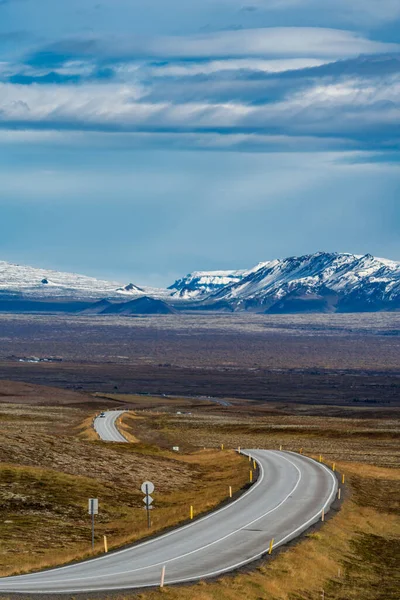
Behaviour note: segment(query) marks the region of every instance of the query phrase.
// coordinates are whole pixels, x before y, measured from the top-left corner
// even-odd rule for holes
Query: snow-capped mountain
[[[343,311],[348,312],[393,309],[400,309],[400,263],[367,255],[360,255],[319,252],[314,254],[261,263],[246,273],[241,280],[209,296],[208,301],[226,301],[235,310],[250,310],[274,312],[295,312],[307,310]]]
[[[400,310],[400,263],[367,255],[320,252],[313,254],[263,262],[246,271],[198,271],[179,279],[168,289],[139,287],[131,283],[125,285],[75,274],[46,270],[0,262],[0,310],[38,310],[44,307],[33,307],[32,302],[46,303],[50,310],[85,310],[96,300],[110,300],[112,305],[120,300],[120,307],[102,310],[102,315],[112,311],[124,314],[125,308],[122,304],[137,299],[144,299],[140,305],[131,307],[127,305],[126,310],[161,310],[159,306],[150,305],[152,299],[162,300],[167,305],[162,309],[165,313],[177,310],[247,311],[277,313],[304,312],[354,312],[392,310]]]
[[[124,286],[117,282],[112,282],[72,273],[61,272],[13,264],[0,261],[0,294],[15,295],[36,299],[47,298],[57,299],[55,298],[91,299],[109,297],[136,297],[154,292],[152,290],[139,288],[132,284]]]
[[[231,271],[195,271],[174,282],[168,289],[172,291],[172,296],[176,298],[187,299],[198,299],[213,292],[215,292],[231,284],[239,282],[246,271]]]

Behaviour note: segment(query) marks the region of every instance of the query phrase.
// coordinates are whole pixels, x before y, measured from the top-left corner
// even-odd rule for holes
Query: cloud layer
[[[256,149],[270,149],[271,139],[277,138],[279,149],[284,138],[291,147],[297,142],[300,148],[303,139],[315,139],[315,148],[320,148],[322,139],[327,149],[341,145],[345,148],[397,148],[399,142],[400,102],[400,46],[392,43],[376,42],[353,32],[316,28],[274,28],[223,32],[192,36],[127,39],[112,43],[108,40],[68,39],[42,47],[27,55],[24,62],[3,62],[0,66],[0,128],[140,133],[153,135],[155,145],[159,143],[161,134],[182,135],[181,145],[185,144],[189,134],[196,139],[195,146],[220,147],[221,136],[226,136],[225,147],[237,147],[239,135]]]

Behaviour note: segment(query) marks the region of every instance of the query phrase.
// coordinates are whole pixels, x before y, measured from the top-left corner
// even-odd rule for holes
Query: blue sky
[[[194,269],[246,268],[262,260],[323,250],[371,253],[400,261],[400,5],[398,0],[225,0],[68,0],[0,0],[0,259],[145,284],[163,285]]]

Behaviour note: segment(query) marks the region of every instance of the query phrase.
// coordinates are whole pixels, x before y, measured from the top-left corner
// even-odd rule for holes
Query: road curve
[[[321,518],[322,509],[327,513],[336,495],[337,483],[336,477],[327,467],[304,456],[293,453],[268,450],[244,450],[258,461],[260,472],[258,480],[246,493],[230,504],[185,526],[135,546],[80,563],[32,574],[4,578],[0,578],[0,592],[61,594],[149,587],[159,585],[162,566],[166,567],[165,584],[180,583],[218,576],[255,560],[265,553],[271,539],[275,540],[274,548],[284,544],[297,536]],[[154,494],[156,507],[158,497]]]
[[[117,410],[113,411],[105,411],[103,417],[97,416],[94,421],[94,428],[101,440],[105,441],[118,442],[127,442],[127,439],[121,434],[116,425],[117,420],[125,411],[121,410],[119,411]]]

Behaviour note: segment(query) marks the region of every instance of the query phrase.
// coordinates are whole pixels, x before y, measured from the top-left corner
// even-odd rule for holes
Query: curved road
[[[126,438],[121,434],[116,425],[117,419],[126,411],[122,410],[110,411],[112,410],[103,412],[104,417],[97,416],[94,421],[93,425],[95,430],[103,441],[122,442],[127,442]]]
[[[259,464],[260,475],[256,483],[236,501],[185,526],[138,545],[83,562],[38,573],[0,579],[0,592],[43,593],[73,593],[146,587],[159,585],[162,566],[166,567],[165,584],[193,581],[216,576],[232,570],[257,559],[267,551],[270,540],[275,539],[275,548],[294,538],[321,518],[322,508],[327,512],[335,497],[337,486],[336,477],[327,467],[304,456],[293,453],[267,450],[243,451],[255,458]]]

